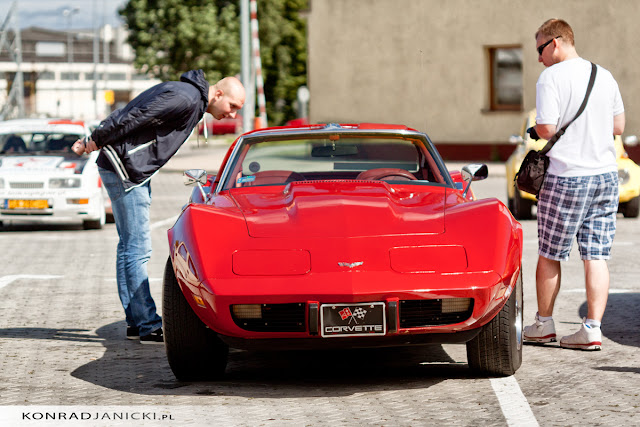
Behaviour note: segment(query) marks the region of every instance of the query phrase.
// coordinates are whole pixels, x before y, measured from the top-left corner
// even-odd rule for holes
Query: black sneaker
[[[127,326],[126,335],[127,339],[131,339],[131,340],[140,338],[139,337],[139,330],[137,327],[133,326]]]
[[[163,344],[164,342],[163,333],[162,328],[158,328],[158,329],[145,336],[140,336],[140,342],[143,344]]]

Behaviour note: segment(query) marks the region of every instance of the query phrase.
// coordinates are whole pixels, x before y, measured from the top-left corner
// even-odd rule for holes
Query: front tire
[[[181,290],[174,273],[170,257],[165,266],[163,289],[163,323],[165,347],[169,364],[176,378],[181,381],[214,380],[220,378],[224,373],[228,358],[228,346],[222,342],[215,332],[208,328],[204,324],[193,311]]]
[[[523,324],[523,295],[522,268],[515,286],[507,302],[496,316],[487,324],[483,326],[479,334],[466,344],[468,363],[471,370],[484,374],[502,376],[513,375],[522,364]]]
[[[100,220],[85,220],[87,221],[83,221],[83,229],[86,230],[98,230],[103,228],[104,223]]]
[[[640,213],[640,196],[632,199],[627,202],[621,204],[621,211],[624,217],[629,218],[637,218]]]
[[[101,199],[101,203],[99,205],[99,209],[100,215],[98,219],[92,220],[83,220],[83,229],[88,230],[93,230],[102,229],[106,222],[106,213],[104,207],[104,199]]]
[[[103,211],[99,219],[93,220],[87,220],[83,221],[83,229],[86,230],[97,230],[102,229],[106,222],[106,215]]]

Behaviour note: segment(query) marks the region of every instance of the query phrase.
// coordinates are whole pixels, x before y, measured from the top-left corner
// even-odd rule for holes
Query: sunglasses
[[[538,51],[539,55],[542,55],[543,52],[546,46],[547,46],[555,39],[563,37],[561,36],[556,36],[545,43],[537,47],[537,53]]]

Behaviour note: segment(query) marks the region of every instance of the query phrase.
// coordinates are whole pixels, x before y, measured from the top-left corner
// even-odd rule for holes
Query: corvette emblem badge
[[[352,263],[342,262],[338,262],[338,265],[341,267],[345,267],[352,268],[363,265],[363,262],[356,262]]]

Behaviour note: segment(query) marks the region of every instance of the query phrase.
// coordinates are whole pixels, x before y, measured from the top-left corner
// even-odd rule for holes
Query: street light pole
[[[73,42],[71,29],[72,17],[75,14],[79,13],[79,8],[68,8],[63,10],[63,14],[67,19],[67,46],[68,60],[69,86],[69,105],[70,117],[72,120],[74,115],[73,106],[73,92],[72,94],[73,86],[72,79],[73,49]]]
[[[98,110],[98,101],[97,92],[98,74],[97,67],[99,60],[99,28],[97,20],[97,9],[96,0],[93,0],[93,24],[94,28],[93,47],[93,73],[92,94],[94,109],[93,115],[95,120],[99,118]]]
[[[245,103],[242,110],[243,120],[243,132],[247,132],[253,129],[253,125],[255,110],[255,88],[252,70],[251,51],[250,7],[249,0],[240,0],[241,56],[241,79],[246,91]]]

